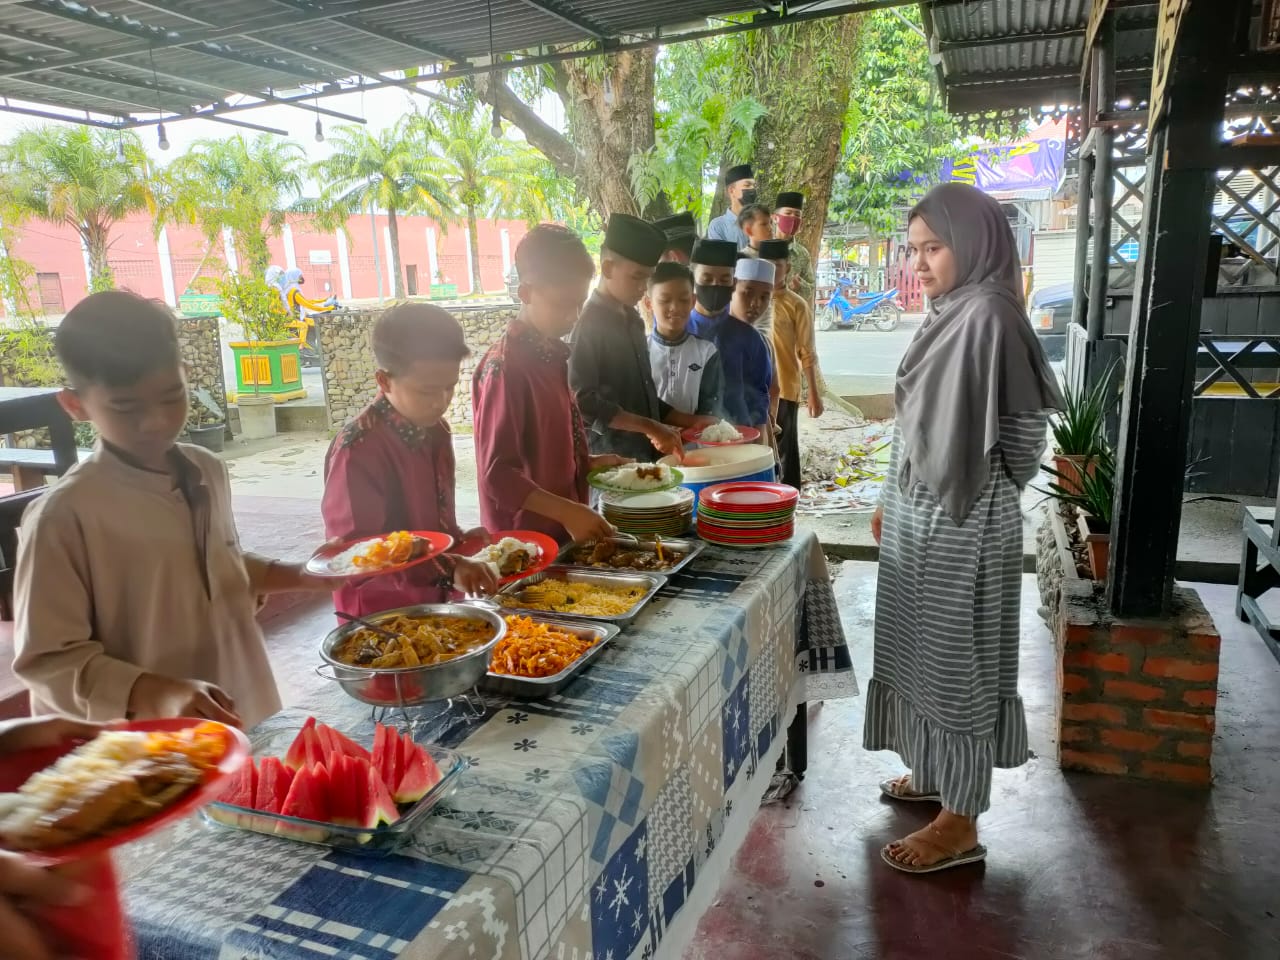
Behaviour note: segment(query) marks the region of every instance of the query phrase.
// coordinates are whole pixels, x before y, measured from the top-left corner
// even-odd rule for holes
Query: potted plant
[[[1096,581],[1105,579],[1109,565],[1110,535],[1115,488],[1116,466],[1114,451],[1103,441],[1094,452],[1072,465],[1072,472],[1068,474],[1053,468],[1045,468],[1049,473],[1057,478],[1046,493],[1063,504],[1076,508],[1077,531],[1086,548],[1091,574]]]
[[[1115,369],[1114,364],[1090,387],[1068,387],[1064,392],[1065,408],[1051,419],[1054,441],[1054,475],[1058,477],[1060,486],[1069,493],[1080,494],[1083,488],[1082,479],[1085,470],[1096,469],[1096,463],[1091,463],[1105,443],[1105,431],[1106,417],[1114,405],[1116,396],[1112,382]]]
[[[247,439],[257,439],[275,435],[274,403],[307,396],[301,380],[301,362],[298,341],[289,334],[290,318],[277,292],[258,276],[229,275],[217,281],[225,320],[242,327],[246,340],[228,344],[234,356],[236,379],[236,403],[240,411],[241,435]]]
[[[185,431],[189,442],[214,452],[220,452],[224,449],[225,429],[225,418],[222,411],[207,390],[199,388],[190,392],[188,417]]]

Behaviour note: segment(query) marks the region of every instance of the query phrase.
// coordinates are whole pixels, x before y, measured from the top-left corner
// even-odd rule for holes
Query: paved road
[[[908,317],[892,332],[839,330],[816,333],[816,343],[821,368],[829,387],[842,396],[858,396],[891,392],[893,378],[902,356],[923,319],[917,315]]]

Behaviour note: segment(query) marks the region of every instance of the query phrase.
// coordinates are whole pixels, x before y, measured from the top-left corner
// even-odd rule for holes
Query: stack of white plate
[[[691,527],[695,498],[693,492],[683,487],[669,490],[625,496],[620,494],[604,494],[601,499],[602,514],[620,531],[641,537],[678,537],[687,533]]]

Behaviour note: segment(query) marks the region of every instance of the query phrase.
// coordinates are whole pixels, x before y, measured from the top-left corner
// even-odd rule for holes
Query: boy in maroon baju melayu
[[[522,307],[518,316],[477,366],[473,384],[474,427],[482,522],[488,530],[535,529],[561,541],[585,542],[612,535],[613,527],[588,506],[587,474],[592,469],[626,462],[622,457],[590,455],[585,424],[568,381],[569,348],[562,340],[572,329],[590,289],[595,267],[580,238],[565,227],[542,223],[523,238],[515,253]]]

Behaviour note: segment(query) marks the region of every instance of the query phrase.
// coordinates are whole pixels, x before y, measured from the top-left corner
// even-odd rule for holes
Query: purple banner
[[[944,162],[941,178],[943,182],[954,181],[968,183],[989,194],[1004,198],[1042,196],[1055,192],[1062,182],[1065,153],[1065,140],[1059,137],[1049,137],[1044,139],[1027,139],[1014,144],[997,145],[979,148],[969,157]]]

